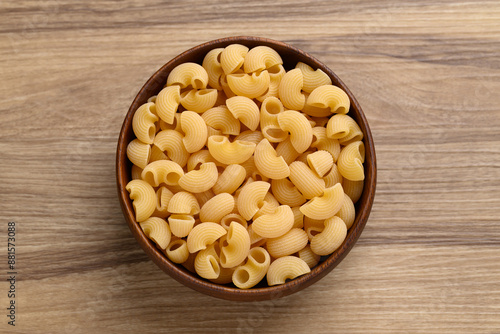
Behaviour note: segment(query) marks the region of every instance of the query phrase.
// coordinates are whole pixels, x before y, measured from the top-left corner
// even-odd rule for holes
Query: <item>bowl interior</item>
[[[139,92],[129,109],[122,126],[118,142],[116,161],[116,166],[118,193],[123,212],[129,226],[134,236],[147,254],[161,269],[178,281],[195,290],[216,297],[231,300],[242,300],[249,301],[274,299],[288,295],[309,286],[323,277],[333,269],[348,253],[359,237],[366,223],[373,203],[376,183],[376,160],[372,136],[365,116],[355,97],[334,72],[318,60],[304,52],[294,47],[281,42],[263,38],[242,36],[225,38],[212,41],[199,45],[179,55],[160,68],[146,83]],[[172,263],[155,245],[150,239],[145,236],[135,218],[133,207],[125,187],[131,179],[131,164],[126,155],[127,144],[135,138],[132,128],[132,120],[135,110],[152,96],[158,94],[165,84],[170,71],[178,65],[185,62],[195,62],[201,64],[206,53],[215,48],[222,48],[234,43],[242,44],[250,48],[260,45],[270,46],[281,55],[286,70],[293,69],[298,61],[308,64],[315,69],[319,68],[329,75],[334,85],[343,89],[348,95],[351,101],[349,115],[356,120],[364,134],[365,154],[365,180],[363,193],[356,204],[356,218],[341,247],[328,257],[324,257],[318,266],[312,269],[310,273],[297,278],[282,285],[269,287],[262,282],[252,289],[242,290],[232,286],[215,284],[188,271],[183,266]]]

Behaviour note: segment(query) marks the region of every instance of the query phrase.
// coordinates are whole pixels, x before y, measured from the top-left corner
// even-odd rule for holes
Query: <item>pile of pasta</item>
[[[363,134],[355,120],[347,115],[351,102],[343,90],[333,85],[329,76],[320,69],[314,69],[300,61],[293,70],[286,71],[281,57],[274,49],[260,45],[251,49],[238,43],[215,49],[207,53],[202,64],[182,63],[172,70],[163,89],[135,111],[132,128],[137,137],[128,144],[127,155],[133,166],[131,171],[132,179],[126,187],[133,202],[136,219],[144,232],[172,262],[183,265],[203,278],[219,284],[233,283],[238,288],[249,289],[267,277],[268,286],[278,285],[307,273],[318,264],[322,256],[329,255],[341,246],[355,218],[355,205],[363,191],[364,169],[364,155]]]

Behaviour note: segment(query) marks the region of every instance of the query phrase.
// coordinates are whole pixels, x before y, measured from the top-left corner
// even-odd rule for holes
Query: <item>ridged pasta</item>
[[[172,70],[168,76],[167,81],[167,86],[179,85],[181,89],[186,88],[190,86],[194,89],[205,89],[208,83],[208,74],[206,70],[200,65],[195,63],[190,62],[186,62],[181,64],[177,66]]]
[[[303,227],[307,234],[310,242],[310,240],[316,235],[320,233],[325,229],[324,221],[326,221],[322,219],[320,220],[309,218],[311,217],[304,216],[304,225]]]
[[[152,186],[157,187],[161,184],[164,184],[172,186],[178,185],[179,180],[184,174],[184,172],[180,165],[172,161],[168,160],[160,160],[149,163],[143,170],[141,178],[151,184]]]
[[[343,178],[338,169],[337,165],[334,163],[329,173],[325,176],[323,178],[325,181],[325,187],[331,187],[335,185],[337,183],[343,183]]]
[[[176,214],[195,215],[199,213],[200,209],[199,205],[196,198],[193,194],[186,192],[182,191],[174,194],[170,200],[168,206],[168,211],[172,214]]]
[[[242,73],[235,73],[227,75],[227,80],[230,90],[239,96],[244,96],[250,98],[250,99],[258,97],[262,95],[269,89],[270,81],[270,77],[268,71],[264,70],[265,71],[250,74]]]
[[[352,181],[344,178],[342,181],[342,184],[345,194],[349,196],[353,202],[354,204],[358,201],[362,194],[364,187],[364,181]]]
[[[329,255],[339,248],[345,239],[347,234],[347,229],[345,223],[339,217],[333,216],[335,217],[330,218],[325,221],[325,227],[323,231],[312,238],[310,246],[311,246],[311,249],[315,254],[323,256]]]
[[[287,164],[291,164],[300,154],[300,153],[296,151],[291,142],[290,137],[287,137],[286,139],[278,144],[276,148],[276,151],[279,156],[282,156]]]
[[[249,98],[244,96],[234,96],[226,100],[226,105],[233,117],[237,119],[242,123],[247,126],[250,130],[255,131],[259,125],[260,119],[260,114],[259,109],[255,102]]]
[[[265,176],[269,178],[276,179],[284,179],[290,175],[290,170],[288,166],[283,157],[277,155],[276,151],[267,139],[263,139],[255,148],[254,157],[255,164],[258,170]]]
[[[200,220],[203,222],[212,222],[219,223],[223,217],[231,213],[234,207],[235,203],[233,196],[227,193],[222,193],[215,196],[209,200],[201,207],[200,214]]]
[[[301,70],[303,77],[303,86],[302,90],[308,93],[310,93],[316,88],[320,86],[327,85],[331,85],[332,82],[329,76],[320,69],[313,70],[313,68],[306,64],[299,61],[295,66]]]
[[[260,110],[260,125],[263,136],[271,142],[275,143],[277,142],[281,142],[288,137],[288,133],[282,130],[279,125],[278,120],[278,114],[284,111],[284,107],[278,98],[272,96],[267,98],[262,102]]]
[[[151,152],[150,157],[148,163],[161,160],[170,160],[164,152],[160,150],[157,146],[153,145],[151,145]]]
[[[256,145],[265,137],[261,134],[263,133],[259,131],[245,130],[247,131],[241,132],[237,137],[236,135],[235,140],[239,140],[244,141],[255,143]]]
[[[169,226],[165,220],[161,218],[157,217],[151,217],[140,223],[140,226],[145,235],[153,241],[162,249],[166,249],[170,242],[171,234]]]
[[[166,87],[161,90],[156,99],[156,111],[159,118],[167,124],[173,124],[174,120],[174,116],[177,112],[180,101],[180,87],[177,85],[174,86]]]
[[[135,113],[133,117],[132,124],[133,131],[136,137],[142,142],[148,144],[152,144],[156,133],[156,129],[155,122],[158,121],[158,117],[156,113],[155,103],[145,103],[138,108]]]
[[[168,219],[171,231],[176,237],[182,238],[187,236],[193,228],[195,221],[194,217],[192,215],[180,214],[172,214]]]
[[[305,204],[301,206],[300,211],[306,216],[315,219],[327,219],[332,217],[339,211],[342,206],[344,199],[344,192],[340,183],[337,184],[330,188],[326,188],[321,196],[315,197]]]
[[[285,234],[277,238],[268,239],[266,243],[266,248],[270,255],[275,258],[279,258],[284,256],[291,255],[299,251],[305,247],[308,242],[308,238],[307,233],[303,229],[299,228],[293,228]]]
[[[177,239],[172,241],[171,241],[167,248],[166,247],[166,252],[165,252],[167,256],[172,262],[180,264],[186,262],[189,256],[189,252],[187,248],[187,242],[183,239]]]
[[[240,69],[244,63],[245,57],[249,51],[248,47],[244,46],[240,44],[232,44],[224,48],[220,56],[220,60],[221,66],[223,70],[226,75],[233,73]]]
[[[222,218],[220,221],[221,226],[228,230],[232,222],[235,222],[241,225],[246,229],[248,228],[248,222],[240,215],[236,213],[230,213]]]
[[[214,186],[217,181],[218,176],[217,167],[215,163],[211,162],[206,162],[201,165],[199,170],[192,170],[182,176],[178,181],[179,186],[188,191],[194,193],[200,193],[208,190]]]
[[[341,149],[339,141],[335,139],[328,138],[326,134],[326,129],[323,127],[313,127],[312,131],[313,135],[313,139],[310,147],[316,148],[319,150],[324,150],[329,152],[332,156],[335,163],[338,159]]]
[[[156,146],[162,151],[166,151],[169,158],[173,161],[177,163],[182,167],[185,166],[189,157],[189,154],[186,149],[183,142],[183,135],[175,130],[162,130],[155,136],[153,144]]]
[[[225,268],[229,268],[234,267],[238,265],[243,262],[248,255],[250,250],[250,238],[246,228],[236,222],[232,222],[225,238],[225,242],[221,243],[220,262],[221,266]]]
[[[270,78],[269,87],[265,94],[258,97],[256,99],[261,102],[265,100],[266,98],[271,97],[276,97],[276,99],[279,95],[279,87],[282,79],[286,72],[286,71],[282,65],[278,65],[272,67],[267,70]]]
[[[245,57],[244,62],[244,69],[245,73],[249,73],[253,72],[262,71],[277,65],[282,65],[283,61],[280,55],[273,49],[269,47],[265,46],[256,46],[248,51]]]
[[[181,113],[175,113],[173,117],[173,121],[172,124],[169,124],[160,119],[158,122],[159,122],[160,127],[159,131],[157,128],[157,132],[164,130],[175,130],[179,132],[183,131],[181,130],[180,117]],[[177,86],[172,86],[175,87],[179,87]]]
[[[242,217],[247,220],[251,220],[255,214],[259,211],[259,207],[263,200],[271,185],[267,182],[261,181],[255,181],[244,186],[238,196],[237,203],[238,209]]]
[[[290,207],[299,206],[306,202],[306,198],[301,194],[295,185],[286,178],[278,180],[273,179],[271,182],[271,188],[273,194],[279,202],[284,205],[289,205]]]
[[[311,268],[315,267],[319,262],[321,257],[313,252],[310,247],[310,245],[308,245],[298,252],[298,257],[308,264],[307,265]]]
[[[359,181],[364,180],[364,167],[363,165],[365,157],[365,150],[363,142],[358,141],[350,144],[344,147],[341,151],[338,159],[337,164],[339,171],[343,177],[352,181]]]
[[[310,146],[312,141],[313,135],[312,128],[309,122],[306,117],[302,114],[296,111],[292,110],[287,110],[278,114],[278,122],[281,129],[290,133],[290,139],[291,143],[294,148],[298,153],[302,153],[307,150]]]
[[[254,220],[263,215],[270,214],[274,213],[275,210],[280,204],[271,193],[267,192],[265,196],[261,206],[259,209],[259,211],[255,214],[253,218]]]
[[[253,231],[252,224],[250,224],[247,229],[248,232],[250,237],[251,243],[251,247],[259,247],[263,245],[264,245],[267,240],[267,239],[259,235]]]
[[[145,181],[141,180],[132,180],[126,186],[126,190],[129,192],[129,196],[133,203],[136,221],[140,223],[144,221],[150,217],[154,211],[156,207],[156,196],[155,192],[153,188],[150,184]]]
[[[231,143],[227,137],[221,136],[212,136],[208,138],[207,145],[210,153],[216,160],[224,164],[240,164],[247,160],[251,157],[254,152],[256,145],[253,143],[244,141],[236,140]]]
[[[202,66],[206,71],[208,75],[208,85],[220,91],[222,88],[220,84],[220,78],[223,73],[222,67],[219,59],[224,48],[217,48],[208,52],[204,58],[203,63],[202,61]]]
[[[301,91],[303,86],[303,77],[302,73],[300,69],[294,69],[285,73],[281,80],[279,87],[279,97],[284,106],[288,109],[295,110],[301,110],[304,106],[306,100],[304,95]]]
[[[201,115],[206,124],[214,129],[219,130],[226,135],[236,135],[240,134],[240,121],[236,119],[225,105],[220,105],[222,106],[215,107],[208,110]]]
[[[325,181],[318,176],[304,163],[299,161],[296,161],[289,165],[290,171],[290,175],[289,177],[292,182],[306,199],[310,199],[317,196],[321,196],[325,188]]]
[[[219,81],[224,93],[224,94],[227,98],[234,97],[236,94],[231,90],[227,81],[227,76],[224,74],[222,74]]]
[[[216,164],[218,166],[224,167],[225,165],[220,163],[216,159],[211,156],[210,152],[206,149],[192,153],[190,156],[187,163],[187,170],[188,172],[199,168],[203,163],[212,162]]]
[[[199,193],[194,193],[194,195],[196,198],[198,202],[200,207],[203,207],[207,201],[214,197],[215,195],[212,189],[207,190],[207,191]]]
[[[327,124],[326,133],[329,138],[336,139],[343,145],[347,145],[352,142],[359,141],[363,140],[363,134],[359,126],[354,119],[347,115],[340,114],[336,114],[330,118]]]
[[[296,207],[291,207],[294,217],[294,223],[292,227],[293,228],[301,228],[301,230],[304,226],[304,216],[302,212],[300,211],[300,207],[298,206],[294,206]]]
[[[181,113],[181,128],[185,135],[182,139],[185,148],[188,153],[192,153],[196,152],[200,150],[205,146],[207,139],[207,127],[204,120],[200,115],[195,112],[191,111],[185,111]]]
[[[147,165],[151,155],[151,146],[148,144],[142,142],[138,139],[134,139],[128,144],[127,149],[127,156],[130,161],[135,165],[143,169]]]
[[[194,266],[196,273],[200,276],[207,279],[216,279],[220,276],[220,271],[219,258],[215,249],[215,245],[211,243],[206,249],[202,250],[197,254],[195,259]]]
[[[156,204],[156,208],[152,215],[152,216],[164,218],[168,217],[170,214],[170,212],[168,212],[168,204],[170,200],[173,196],[174,195],[169,189],[164,186],[158,188],[156,192],[156,197],[157,201]]]
[[[294,217],[293,213],[291,209],[288,205],[282,205],[275,209],[274,213],[270,214],[263,215],[254,220],[252,224],[253,231],[259,235],[265,238],[276,238],[281,236],[288,232],[292,228],[294,221]]]
[[[243,265],[236,268],[233,274],[232,279],[233,283],[240,289],[249,289],[257,284],[265,277],[269,267],[271,260],[270,256],[264,248],[260,247],[255,247],[250,249],[247,262]]]
[[[307,104],[313,107],[322,108],[330,108],[331,113],[346,114],[348,113],[350,105],[350,100],[348,96],[341,88],[331,85],[324,85],[316,88],[311,92],[307,99]]]
[[[355,207],[353,202],[350,198],[348,195],[344,196],[344,200],[342,205],[339,211],[337,212],[336,216],[337,216],[343,220],[346,225],[347,229],[348,229],[353,225],[355,218]]]
[[[216,223],[210,222],[204,222],[194,227],[189,234],[187,238],[187,243],[188,249],[190,253],[194,253],[207,248],[207,246],[212,244],[221,237],[227,233],[227,232],[223,227]]]
[[[277,259],[273,261],[269,267],[267,274],[267,281],[269,286],[277,285],[285,283],[287,279],[294,279],[300,276],[310,272],[309,266],[301,259],[297,257],[293,256],[286,256]]]
[[[192,90],[181,93],[181,100],[180,102],[185,109],[198,113],[202,113],[213,107],[215,105],[218,95],[217,89],[204,89],[198,90],[194,89]]]
[[[246,177],[246,171],[244,167],[238,164],[231,164],[226,167],[223,172],[219,176],[215,184],[212,189],[215,194],[226,193],[231,194],[237,190],[241,185],[244,181]]]
[[[324,177],[324,175],[330,171],[334,163],[332,155],[327,151],[323,150],[319,150],[308,155],[307,160],[309,167],[320,177]]]

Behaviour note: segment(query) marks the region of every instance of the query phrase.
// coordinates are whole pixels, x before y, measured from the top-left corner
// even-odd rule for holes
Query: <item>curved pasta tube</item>
[[[312,238],[310,246],[311,246],[311,249],[315,254],[323,256],[329,255],[339,248],[345,239],[347,234],[347,228],[345,224],[340,217],[335,216],[330,218],[325,221],[325,227],[323,231]]]
[[[219,162],[213,157],[211,156],[210,152],[206,149],[204,149],[196,152],[190,155],[190,156],[187,163],[187,168],[188,172],[198,168],[204,163],[211,162],[215,163],[216,165],[221,167],[225,167],[226,165]]]
[[[295,66],[301,70],[303,77],[303,86],[302,90],[308,93],[310,93],[316,88],[320,86],[327,85],[331,85],[332,82],[329,76],[320,69],[313,70],[313,68],[306,64],[299,61]]]
[[[227,193],[231,194],[237,190],[244,181],[246,177],[246,171],[244,167],[238,164],[231,164],[226,167],[223,172],[219,176],[215,184],[212,188],[215,194]]]
[[[259,109],[255,102],[249,98],[244,96],[234,96],[226,100],[226,105],[233,117],[239,120],[251,130],[254,131],[256,130],[259,124],[260,120],[260,114]]]
[[[352,181],[359,181],[364,180],[364,171],[363,164],[365,157],[365,151],[363,142],[358,141],[350,144],[344,147],[341,151],[338,159],[337,164],[339,171],[343,177]]]
[[[256,145],[250,142],[236,140],[231,143],[227,137],[223,136],[212,136],[208,138],[207,145],[210,153],[216,160],[224,164],[240,164],[249,159],[253,155]]]
[[[189,256],[189,252],[187,248],[187,244],[185,240],[183,239],[177,239],[175,240],[170,242],[165,252],[167,256],[172,262],[180,264],[186,262]]]
[[[172,70],[168,76],[166,86],[179,85],[181,89],[183,89],[189,86],[195,89],[203,89],[207,87],[208,81],[208,74],[206,70],[200,65],[195,63],[190,62],[186,62],[181,64],[177,66]]]
[[[284,179],[290,175],[290,170],[288,166],[283,157],[277,155],[276,151],[267,139],[263,139],[255,148],[254,157],[255,164],[258,170],[265,176],[269,178],[276,179]]]
[[[310,245],[308,245],[298,252],[298,257],[306,262],[309,267],[312,268],[316,266],[319,262],[320,260],[320,256],[316,254],[311,250]]]
[[[214,129],[219,130],[226,135],[236,135],[240,134],[240,123],[233,115],[225,105],[221,105],[210,109],[205,112],[201,116],[207,125]]]
[[[176,112],[180,103],[180,87],[177,85],[173,85],[175,86],[166,87],[161,90],[157,97],[155,101],[156,105],[156,111],[159,118],[167,124],[173,124]]]
[[[267,182],[261,181],[255,181],[244,186],[238,196],[237,203],[238,208],[240,213],[242,217],[247,220],[251,220],[258,211],[271,185]]]
[[[336,114],[330,118],[327,124],[326,133],[329,138],[338,139],[341,144],[346,145],[353,142],[357,141],[361,141],[363,138],[363,133],[358,125],[354,119],[347,115],[340,114]]]
[[[223,72],[220,61],[219,60],[222,52],[225,48],[217,48],[213,49],[206,54],[202,63],[202,66],[206,71],[208,75],[208,85],[220,91],[222,88],[220,84],[220,78]]]
[[[270,77],[268,71],[264,70],[265,71],[250,74],[242,73],[235,73],[227,75],[227,80],[229,87],[236,95],[243,96],[250,98],[254,98],[258,97],[262,95],[268,90],[270,83]]]
[[[364,187],[364,180],[360,181],[352,181],[344,178],[342,181],[342,185],[344,189],[345,194],[349,196],[353,202],[354,203],[356,203],[362,195]]]
[[[325,187],[329,188],[333,186],[337,183],[343,183],[343,178],[338,169],[337,165],[334,163],[329,173],[325,176],[323,178],[325,181]]]
[[[292,110],[287,110],[278,114],[278,123],[281,129],[290,133],[290,139],[291,143],[294,148],[298,153],[302,153],[308,149],[312,143],[313,135],[312,129],[311,125],[305,116],[299,112]]]
[[[158,121],[158,117],[156,116],[155,103],[145,103],[138,108],[135,113],[133,117],[132,124],[133,131],[137,138],[142,142],[148,144],[152,144],[156,133],[156,129],[155,122]]]
[[[141,180],[132,180],[126,185],[126,189],[129,193],[130,200],[133,200],[133,204],[136,220],[138,222],[142,222],[149,218],[155,210],[156,206],[156,196],[155,192],[153,188],[150,184],[145,181]]]
[[[195,215],[199,213],[200,209],[198,202],[194,195],[187,192],[181,191],[174,194],[170,200],[168,206],[168,211],[173,214]]]
[[[216,279],[220,276],[220,271],[219,258],[215,250],[215,246],[216,245],[212,244],[205,249],[200,251],[196,256],[194,266],[196,273],[200,276],[207,279]]]
[[[198,90],[194,89],[181,93],[181,103],[183,107],[187,110],[193,111],[197,113],[202,113],[211,108],[215,105],[218,95],[217,89],[204,89]]]
[[[286,72],[286,71],[282,65],[278,65],[272,67],[267,70],[270,78],[269,87],[267,91],[264,95],[257,97],[256,99],[261,102],[265,100],[266,98],[271,97],[276,97],[276,99],[279,95],[279,87],[282,79]]]
[[[259,235],[265,238],[276,238],[281,236],[288,232],[292,227],[294,223],[294,217],[293,212],[288,205],[282,205],[275,209],[274,213],[270,214],[263,215],[254,220],[252,224],[253,231]]]
[[[290,137],[287,137],[286,139],[278,144],[276,148],[276,151],[279,156],[282,156],[287,164],[291,164],[300,154],[300,153],[296,151],[291,142]]]
[[[267,240],[268,239],[264,238],[253,231],[252,225],[249,225],[247,229],[248,232],[250,237],[251,243],[251,247],[259,247],[263,245]]]
[[[350,104],[350,100],[347,94],[340,88],[336,86],[330,85],[324,85],[316,88],[311,92],[307,99],[307,104],[313,107],[322,108],[330,108],[331,113],[347,114],[349,110]]]
[[[304,216],[300,210],[300,207],[298,206],[291,208],[294,215],[294,223],[292,227],[293,228],[303,228],[304,224]]]
[[[228,98],[235,96],[236,94],[231,90],[227,81],[227,76],[224,74],[222,74],[220,78],[220,84],[223,90],[225,96]]]
[[[248,255],[248,259],[245,265],[240,266],[236,268],[233,274],[232,279],[233,283],[240,289],[248,289],[254,286],[260,282],[265,276],[268,270],[271,261],[270,256],[264,248],[260,247],[255,247],[250,250]]]
[[[275,258],[278,258],[296,253],[302,249],[306,246],[308,242],[308,238],[307,234],[303,229],[299,228],[293,228],[285,234],[277,238],[268,239],[266,243],[266,247],[270,255]]]
[[[309,218],[311,217],[304,216],[304,224],[303,228],[306,232],[310,241],[316,235],[320,233],[324,230],[325,227],[324,222],[326,220],[320,220]]]
[[[236,135],[235,140],[245,141],[254,143],[257,145],[264,137],[261,131],[257,131],[247,130],[243,132],[241,132],[237,137]]]
[[[225,228],[227,230],[229,230],[230,224],[233,222],[237,223],[241,225],[246,229],[248,228],[248,224],[246,220],[240,215],[236,213],[230,213],[222,218],[220,221],[221,226]]]
[[[306,262],[299,258],[294,256],[286,256],[277,259],[270,264],[267,274],[267,281],[269,286],[277,285],[285,283],[287,279],[294,279],[300,276],[310,272],[310,269]]]
[[[215,163],[211,162],[206,162],[201,165],[199,170],[193,170],[185,174],[179,179],[178,184],[184,189],[190,192],[195,193],[200,193],[208,190],[214,186],[217,181],[218,176],[217,167]]]
[[[332,155],[334,162],[337,162],[341,149],[339,141],[335,139],[328,138],[326,134],[326,129],[323,127],[313,127],[312,131],[313,133],[313,139],[310,147],[316,148],[319,150],[326,150]]]
[[[216,223],[210,222],[204,222],[197,225],[192,229],[187,238],[187,244],[189,252],[192,253],[205,249],[212,244],[218,239],[227,233],[227,232],[223,227]]]
[[[183,135],[178,132],[174,130],[162,130],[155,136],[153,144],[156,146],[162,151],[166,151],[169,158],[173,161],[177,163],[182,167],[185,166],[189,157],[189,154],[186,149],[183,142]]]
[[[135,165],[143,169],[147,165],[151,155],[151,146],[142,142],[138,139],[134,139],[128,144],[127,149],[127,156],[130,161]]]
[[[195,220],[193,216],[184,214],[172,214],[168,219],[171,231],[176,237],[182,238],[187,236],[193,228],[195,223]]]
[[[146,181],[152,185],[152,186],[157,187],[163,183],[167,185],[174,186],[178,184],[180,178],[184,175],[184,171],[178,164],[172,161],[168,160],[159,160],[150,163],[144,168],[141,175],[142,179]]]
[[[304,162],[296,161],[289,165],[290,171],[290,175],[289,177],[292,182],[303,195],[306,199],[310,199],[317,196],[321,196],[325,188],[325,181],[317,176]]]
[[[303,86],[303,77],[302,73],[300,69],[294,69],[285,73],[281,80],[279,87],[279,95],[280,99],[284,106],[288,109],[297,110],[301,110],[304,106],[306,101],[305,96],[301,91]]]
[[[267,98],[263,101],[261,105],[260,120],[260,125],[263,136],[271,142],[282,142],[288,137],[288,133],[282,130],[279,125],[278,120],[278,114],[284,111],[284,107],[278,98],[272,96]]]
[[[268,192],[265,196],[263,202],[263,203],[259,210],[254,216],[253,218],[254,220],[263,215],[270,214],[272,214],[280,204],[271,193]]]
[[[319,150],[308,155],[307,160],[309,167],[320,177],[324,177],[325,174],[330,171],[334,163],[332,155],[327,151],[323,150]]]
[[[211,189],[204,192],[199,193],[195,193],[194,195],[198,201],[198,202],[201,208],[208,200],[209,200],[215,196],[214,192]]]
[[[342,205],[340,209],[337,213],[336,216],[337,216],[343,220],[346,225],[347,229],[351,228],[354,222],[355,218],[355,207],[353,202],[350,198],[348,195],[344,196],[344,200]]]
[[[219,223],[223,217],[231,213],[234,207],[235,203],[233,196],[227,193],[221,193],[208,200],[202,207],[200,211],[200,220],[203,222],[212,222]]]
[[[221,66],[223,70],[226,75],[233,73],[240,69],[244,63],[245,56],[247,55],[249,49],[245,46],[240,44],[231,44],[224,48],[220,56],[220,60]]]
[[[149,163],[152,162],[160,160],[169,160],[169,159],[165,154],[164,152],[160,150],[157,146],[152,145],[151,148],[151,152],[149,160]]]
[[[250,250],[250,237],[245,227],[235,222],[231,222],[229,229],[226,236],[225,235],[226,240],[222,243],[220,255],[220,263],[222,267],[227,268],[235,267],[236,266],[243,262],[248,255]],[[227,243],[227,245],[223,244]]]
[[[244,69],[245,73],[249,73],[253,72],[262,71],[277,65],[282,65],[283,61],[280,55],[273,49],[269,47],[265,46],[256,46],[248,51],[245,57],[244,62]]]
[[[325,189],[322,196],[316,197],[300,207],[301,212],[306,216],[315,219],[327,219],[333,217],[340,209],[344,201],[344,192],[340,183],[338,183],[332,187]]]
[[[146,236],[153,241],[162,249],[166,249],[170,243],[171,237],[171,232],[169,226],[165,220],[161,218],[157,217],[151,217],[146,220],[142,222],[140,222],[140,226]]]
[[[207,139],[207,127],[202,117],[195,112],[191,111],[185,111],[181,113],[181,128],[185,135],[182,140],[187,152],[190,153],[196,152],[200,150],[205,146]]]
[[[173,196],[174,195],[169,189],[164,186],[158,188],[156,192],[156,196],[157,200],[156,208],[152,216],[156,216],[158,217],[165,218],[169,216],[171,212],[168,212],[168,204],[170,200]]]
[[[273,179],[271,182],[271,187],[273,194],[279,202],[284,205],[288,205],[291,207],[300,206],[306,202],[306,198],[302,195],[294,184],[287,179],[285,177],[284,179],[276,180]]]

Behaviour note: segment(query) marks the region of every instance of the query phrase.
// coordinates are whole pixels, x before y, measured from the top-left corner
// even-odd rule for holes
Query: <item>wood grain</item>
[[[156,332],[187,333],[269,333],[278,332],[313,333],[500,333],[500,41],[500,6],[497,1],[317,1],[313,2],[273,0],[274,7],[263,1],[150,2],[138,1],[30,1],[0,2],[0,160],[0,224],[4,236],[9,219],[18,223],[18,321],[14,333]],[[160,271],[137,245],[123,219],[116,193],[114,166],[116,143],[123,118],[135,94],[155,70],[179,53],[205,41],[233,35],[255,35],[284,41],[308,52],[332,68],[357,97],[369,121],[377,148],[378,176],[377,194],[369,221],[355,248],[331,274],[306,290],[274,302],[240,303],[217,300],[187,289]],[[1,260],[0,307],[7,307],[6,261]],[[13,333],[3,317],[0,332]]]

